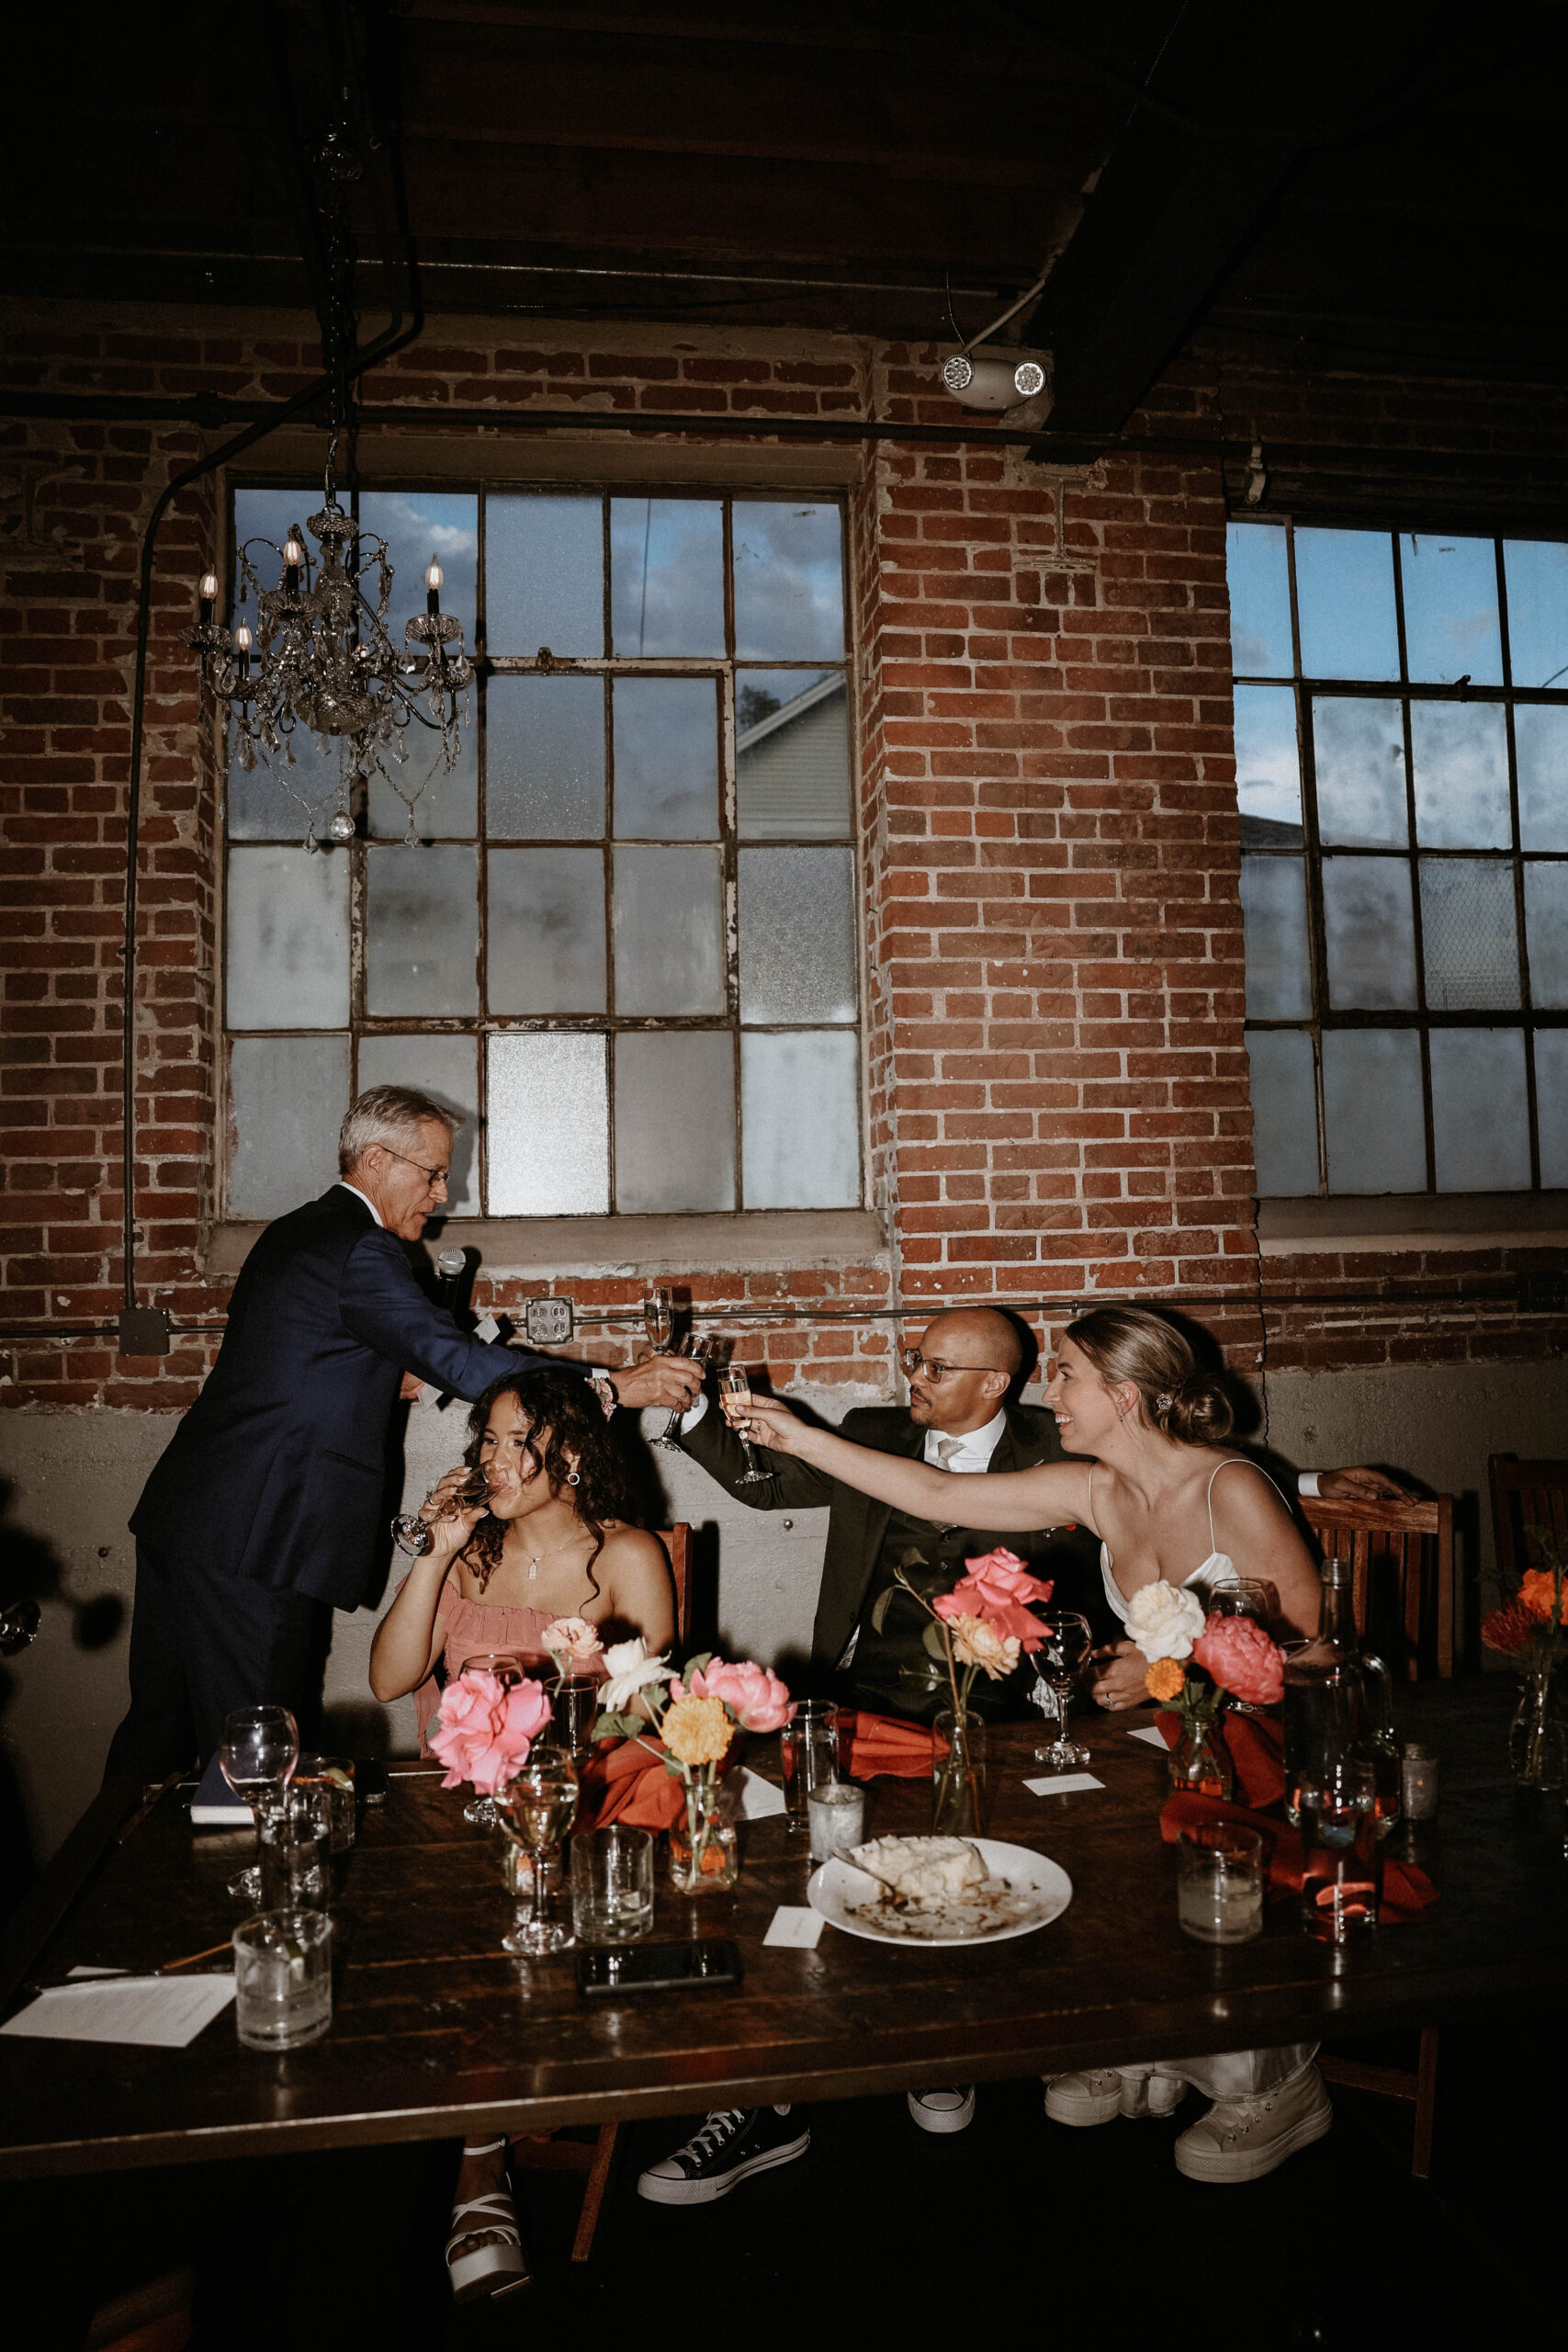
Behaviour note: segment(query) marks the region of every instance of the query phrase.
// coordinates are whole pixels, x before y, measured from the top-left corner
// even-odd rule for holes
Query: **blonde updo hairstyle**
[[[1211,1446],[1223,1441],[1234,1427],[1232,1408],[1218,1379],[1201,1370],[1190,1344],[1179,1329],[1153,1312],[1140,1307],[1106,1306],[1077,1318],[1065,1332],[1108,1384],[1131,1383],[1138,1390],[1143,1416],[1148,1424],[1176,1442]]]

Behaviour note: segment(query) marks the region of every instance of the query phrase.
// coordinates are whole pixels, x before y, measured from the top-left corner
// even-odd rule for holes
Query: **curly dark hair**
[[[529,1421],[525,1451],[554,1493],[563,1492],[595,1541],[587,1569],[595,1598],[600,1591],[592,1566],[604,1547],[605,1522],[640,1523],[626,1466],[611,1434],[597,1396],[584,1379],[570,1371],[533,1370],[502,1376],[474,1403],[468,1418],[469,1442],[463,1459],[471,1466],[479,1464],[481,1442],[493,1407],[502,1396],[513,1396]],[[488,1513],[477,1526],[465,1550],[482,1592],[500,1561],[508,1522]],[[579,1484],[567,1484],[574,1455]]]

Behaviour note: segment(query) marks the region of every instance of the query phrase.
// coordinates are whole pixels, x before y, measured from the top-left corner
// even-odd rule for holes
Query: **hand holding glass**
[[[687,1407],[678,1407],[672,1409],[665,1428],[653,1441],[656,1446],[668,1450],[679,1450],[679,1432]],[[711,1359],[716,1342],[709,1334],[690,1339],[682,1351],[695,1363],[705,1366]]]
[[[743,1370],[729,1367],[721,1375],[721,1396],[726,1417],[739,1437],[746,1466],[743,1475],[737,1484],[766,1483],[773,1474],[759,1465],[747,1428],[746,1413],[751,1398],[749,1377]]]
[[[419,1512],[398,1514],[391,1522],[391,1532],[400,1549],[412,1557],[423,1557],[434,1547],[434,1522],[453,1520],[488,1499],[490,1489],[487,1473],[480,1465],[468,1466],[428,1518],[424,1515],[440,1494],[445,1479],[426,1493],[424,1508]]]
[[[279,1800],[296,1767],[299,1751],[298,1726],[292,1713],[280,1706],[266,1705],[236,1710],[226,1715],[219,1754],[220,1768],[231,1789],[250,1805],[256,1825],[258,1855],[262,1809]],[[256,1904],[261,1901],[262,1884],[259,1865],[254,1862],[229,1883],[230,1894]]]
[[[1035,1760],[1059,1771],[1070,1770],[1089,1761],[1089,1750],[1073,1742],[1067,1736],[1068,1707],[1073,1690],[1090,1649],[1092,1637],[1088,1621],[1079,1613],[1052,1611],[1041,1619],[1045,1636],[1041,1647],[1031,1655],[1039,1682],[1049,1690],[1055,1705],[1058,1733],[1054,1742],[1034,1751]]]
[[[502,1949],[511,1953],[531,1957],[543,1956],[569,1947],[574,1939],[567,1926],[545,1918],[545,1865],[549,1854],[570,1828],[577,1810],[580,1782],[570,1758],[560,1748],[536,1744],[518,1770],[495,1793],[496,1815],[508,1839],[529,1853],[533,1862],[531,1911],[525,1917],[520,1905],[514,1930],[502,1939]]]

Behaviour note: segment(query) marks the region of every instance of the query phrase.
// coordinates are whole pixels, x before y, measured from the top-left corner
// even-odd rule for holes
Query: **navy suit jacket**
[[[473,1340],[422,1292],[402,1247],[355,1193],[336,1184],[326,1194],[271,1224],[254,1246],[235,1283],[220,1352],[198,1399],[184,1418],[142,1492],[130,1526],[158,1555],[353,1609],[363,1600],[373,1571],[383,1517],[387,1430],[405,1368],[468,1400],[502,1375],[558,1361]]]

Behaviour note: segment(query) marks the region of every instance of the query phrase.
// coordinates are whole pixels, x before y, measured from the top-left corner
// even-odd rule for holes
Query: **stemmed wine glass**
[[[545,1880],[548,1854],[571,1826],[579,1799],[579,1779],[570,1757],[559,1747],[536,1745],[519,1768],[496,1792],[495,1803],[498,1817],[508,1840],[529,1852],[532,1861],[532,1906],[526,1917],[520,1904],[513,1930],[502,1939],[502,1950],[518,1956],[542,1956],[569,1947],[574,1939],[567,1925],[545,1918]]]
[[[504,1692],[515,1688],[525,1679],[526,1670],[523,1660],[514,1653],[478,1652],[463,1659],[462,1671],[479,1671],[490,1675],[497,1680]],[[464,1809],[463,1818],[468,1825],[491,1828],[498,1826],[499,1816],[494,1800],[491,1795],[477,1794]]]
[[[292,1713],[279,1705],[264,1705],[236,1710],[226,1715],[219,1752],[221,1771],[231,1790],[250,1805],[256,1828],[258,1858],[263,1812],[281,1799],[297,1765],[299,1752],[299,1728]],[[228,1894],[259,1905],[263,1896],[259,1858],[229,1882]]]
[[[1039,1620],[1044,1630],[1044,1642],[1031,1657],[1041,1687],[1048,1690],[1055,1705],[1057,1728],[1055,1740],[1034,1750],[1035,1760],[1058,1771],[1068,1770],[1089,1761],[1089,1751],[1067,1737],[1068,1707],[1072,1692],[1090,1649],[1092,1638],[1089,1623],[1080,1613],[1052,1611]]]
[[[679,1430],[687,1408],[678,1407],[672,1409],[667,1426],[652,1442],[658,1448],[679,1451]],[[705,1366],[711,1361],[716,1342],[710,1334],[692,1338],[682,1351],[693,1362]]]
[[[747,1408],[752,1401],[749,1376],[743,1369],[731,1366],[725,1369],[720,1378],[727,1417],[739,1438],[746,1464],[745,1473],[735,1484],[767,1483],[775,1475],[759,1465],[751,1442],[743,1426]]]
[[[391,1521],[391,1533],[401,1551],[416,1558],[425,1555],[433,1547],[434,1540],[431,1523],[419,1512],[399,1513]],[[460,1484],[443,1502],[435,1516],[439,1519],[456,1518],[462,1510],[488,1498],[490,1490],[488,1476],[482,1465],[473,1465],[468,1469]],[[436,1490],[434,1487],[425,1497],[426,1507],[434,1500]]]
[[[656,1353],[668,1350],[673,1329],[673,1304],[671,1292],[666,1287],[649,1287],[645,1290],[642,1301],[642,1313],[646,1336]]]

